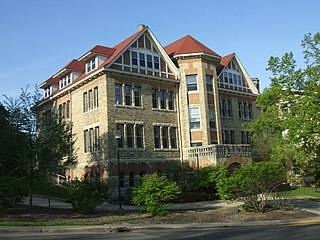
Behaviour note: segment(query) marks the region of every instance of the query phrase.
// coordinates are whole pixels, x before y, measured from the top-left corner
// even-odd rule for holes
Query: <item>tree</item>
[[[174,200],[178,198],[181,193],[181,189],[175,182],[171,181],[166,177],[155,173],[151,175],[143,177],[141,185],[133,189],[132,196],[132,203],[136,205],[145,205],[145,211],[150,213],[154,216],[161,215],[165,215],[164,207],[169,205]]]
[[[74,163],[75,160],[73,146],[74,142],[72,132],[71,123],[68,123],[58,118],[53,114],[51,118],[43,119],[41,113],[37,112],[36,106],[40,99],[40,95],[37,89],[32,94],[27,87],[22,90],[20,95],[17,99],[6,96],[5,104],[6,110],[8,113],[7,119],[10,125],[14,127],[15,132],[23,136],[25,141],[16,150],[19,157],[19,167],[23,166],[26,170],[24,174],[30,181],[29,187],[30,197],[30,205],[32,205],[32,196],[34,177],[36,172],[41,176],[47,176],[48,172],[54,171],[55,173],[61,166],[61,161],[63,156],[67,156],[67,161]],[[18,168],[18,166],[13,167]]]
[[[320,113],[319,109],[320,103],[320,33],[316,33],[315,35],[307,34],[302,42],[302,46],[304,54],[305,64],[304,68],[298,68],[292,52],[286,54],[282,57],[270,57],[267,70],[271,71],[272,75],[271,80],[271,86],[262,93],[257,99],[257,104],[261,107],[262,111],[260,119],[248,125],[249,130],[253,133],[253,137],[254,145],[259,146],[259,142],[264,144],[268,143],[270,147],[268,154],[269,159],[280,160],[288,166],[297,165],[304,174],[319,174],[320,170]]]

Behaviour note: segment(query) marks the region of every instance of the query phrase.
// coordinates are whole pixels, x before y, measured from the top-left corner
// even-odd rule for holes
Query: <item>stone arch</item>
[[[223,165],[225,166],[225,167],[229,169],[229,166],[233,164],[234,166],[237,165],[243,166],[243,165],[247,163],[247,161],[241,157],[239,156],[232,156],[228,158],[224,161]]]

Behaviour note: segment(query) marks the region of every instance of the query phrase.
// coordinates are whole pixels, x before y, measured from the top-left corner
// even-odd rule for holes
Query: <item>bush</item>
[[[286,171],[280,164],[272,162],[261,162],[259,163],[250,163],[235,171],[233,175],[232,175],[223,182],[218,182],[218,192],[220,197],[225,200],[232,200],[241,199],[248,206],[258,212],[262,212],[265,210],[266,206],[270,204],[272,200],[276,201],[274,204],[283,207],[284,202],[276,202],[284,199],[278,196],[286,196],[283,193],[283,187],[287,180]]]
[[[0,212],[2,212],[22,202],[23,198],[24,198],[27,196],[27,192],[14,186],[9,186],[11,187],[4,185],[0,185]]]
[[[103,203],[107,199],[108,195],[108,186],[105,182],[98,179],[90,179],[88,176],[80,180],[78,179],[73,180],[69,185],[67,191],[68,191],[69,199],[72,205],[77,212],[83,214],[89,214],[93,212],[96,206]]]
[[[174,182],[169,180],[167,177],[159,175],[155,173],[149,176],[146,176],[141,179],[142,181],[141,185],[133,189],[132,194],[132,203],[136,205],[145,205],[145,211],[150,213],[154,216],[165,215],[164,207],[170,205],[174,200],[178,198],[181,193],[181,188]]]

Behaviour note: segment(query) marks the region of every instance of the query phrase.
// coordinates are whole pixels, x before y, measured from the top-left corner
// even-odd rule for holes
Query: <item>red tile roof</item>
[[[66,69],[74,70],[78,71],[83,72],[85,71],[85,64],[87,63],[82,62],[78,62],[80,61],[73,59],[75,60],[73,60],[62,69]]]
[[[221,57],[217,53],[207,47],[200,42],[195,39],[192,36],[188,35],[172,43],[165,47],[164,48],[168,55],[171,57],[182,54],[202,53],[203,53],[215,56],[216,57]]]
[[[229,62],[235,54],[236,53],[232,53],[230,54],[225,56],[221,58],[219,66],[217,68],[217,75],[218,75],[222,72],[225,67]]]
[[[114,53],[115,49],[113,48],[111,48],[99,45],[97,45],[88,52],[98,53],[96,54],[101,54],[105,55],[110,56]]]

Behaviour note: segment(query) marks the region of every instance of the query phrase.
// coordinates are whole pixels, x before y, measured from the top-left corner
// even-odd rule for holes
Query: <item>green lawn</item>
[[[299,187],[290,191],[289,192],[289,197],[294,198],[309,198],[320,199],[320,188],[314,189],[316,188],[306,187]]]
[[[47,182],[43,182],[35,180],[33,189],[33,193],[39,195],[43,195],[47,196],[48,195],[52,197],[63,198],[67,198],[66,188],[61,187]],[[0,177],[0,184],[2,184],[10,186],[17,186],[23,189],[29,189],[29,184],[28,179],[24,178],[16,179],[18,178],[8,177]]]

